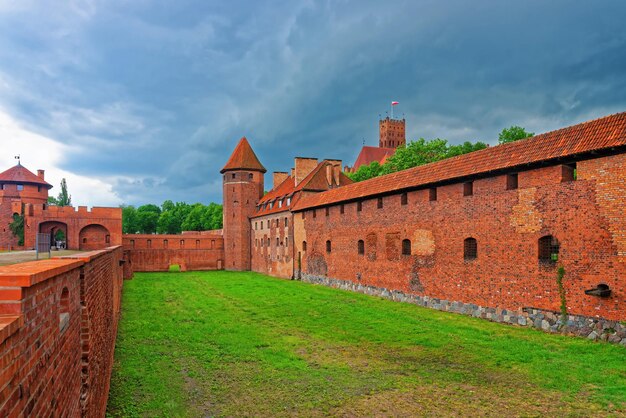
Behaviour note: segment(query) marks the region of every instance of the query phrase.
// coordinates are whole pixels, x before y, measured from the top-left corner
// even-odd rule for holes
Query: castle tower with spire
[[[255,211],[258,203],[264,192],[264,177],[265,169],[255,154],[246,138],[242,137],[225,166],[220,171],[223,175],[223,225],[225,260],[224,265],[227,270],[247,271],[251,269],[251,229],[250,218]]]

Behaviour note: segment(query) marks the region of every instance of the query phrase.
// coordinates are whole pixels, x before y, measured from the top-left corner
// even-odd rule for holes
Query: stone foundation
[[[547,332],[579,336],[593,340],[601,340],[626,346],[626,324],[616,321],[577,315],[569,315],[564,325],[559,312],[543,310],[531,307],[525,307],[518,311],[504,309],[479,306],[475,304],[444,300],[430,297],[404,293],[400,291],[364,285],[350,281],[330,278],[301,273],[300,280],[306,282],[383,298],[395,301],[415,304],[423,307],[485,319],[495,322],[540,329]]]

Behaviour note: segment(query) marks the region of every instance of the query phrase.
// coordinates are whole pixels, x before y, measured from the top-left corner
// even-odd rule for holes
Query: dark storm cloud
[[[16,9],[0,5],[0,63],[0,105],[31,129],[72,146],[63,163],[65,169],[88,176],[112,178],[114,191],[127,203],[160,202],[166,199],[207,202],[221,199],[219,170],[241,136],[247,136],[268,171],[290,169],[295,155],[342,159],[351,165],[363,141],[376,144],[378,114],[385,115],[390,100],[400,100],[398,112],[406,115],[409,139],[441,137],[451,141],[478,140],[494,143],[501,129],[516,123],[538,133],[626,109],[626,31],[623,24],[626,5],[616,0],[585,4],[580,2],[423,1],[373,2],[354,1],[224,2],[109,2],[86,1],[48,8],[26,2]]]

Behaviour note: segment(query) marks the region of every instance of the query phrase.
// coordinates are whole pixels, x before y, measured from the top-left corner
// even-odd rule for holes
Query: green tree
[[[196,231],[203,230],[203,219],[205,216],[205,208],[201,203],[197,203],[192,205],[192,209],[184,220],[182,224],[182,230],[189,231]]]
[[[161,210],[159,206],[152,204],[148,204],[137,207],[137,226],[139,231],[144,234],[151,234],[156,232],[157,228],[158,221],[161,214]]]
[[[509,128],[504,128],[500,133],[498,137],[499,144],[510,143],[522,139],[534,136],[534,133],[530,132],[527,132],[524,128],[519,126],[514,125]]]
[[[9,225],[9,227],[12,232],[12,234],[18,238],[18,245],[23,247],[24,243],[24,218],[23,214],[19,214],[15,213],[13,216],[12,221]]]
[[[124,234],[134,234],[138,232],[139,228],[137,220],[137,211],[135,207],[131,205],[122,205],[122,226]]]
[[[60,229],[56,231],[54,237],[55,241],[64,241],[65,239],[65,234],[63,230]]]
[[[65,178],[63,178],[60,185],[61,189],[58,195],[53,204],[57,205],[58,206],[70,206],[72,205],[71,200],[71,195],[69,195],[67,187],[67,183]],[[50,198],[49,201],[50,203]]]
[[[392,156],[390,156],[382,167],[378,162],[374,162],[367,166],[361,166],[355,173],[347,174],[353,181],[361,181],[381,175],[387,174],[434,162],[486,148],[486,144],[482,142],[478,142],[474,143],[467,141],[459,145],[449,145],[447,140],[437,138],[432,140],[427,140],[420,138],[419,140],[410,142],[406,147],[399,147]]]

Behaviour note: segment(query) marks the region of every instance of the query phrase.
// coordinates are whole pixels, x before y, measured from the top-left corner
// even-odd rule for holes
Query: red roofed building
[[[478,316],[496,321],[558,329],[562,298],[556,281],[558,269],[564,268],[563,290],[570,319],[567,331],[587,336],[593,326],[599,331],[626,317],[626,113],[620,113],[517,141],[352,184],[339,170],[341,161],[298,158],[291,173],[275,172],[273,189],[263,197],[258,192],[245,220],[224,210],[226,236],[229,216],[249,230],[250,269],[280,277],[296,277],[302,280],[410,301],[432,308]],[[403,144],[403,136],[395,132],[379,144],[396,147]],[[362,162],[384,154],[367,157],[373,147],[365,147]],[[261,166],[257,159],[248,156],[257,171]],[[626,344],[626,326],[622,331],[618,339]]]
[[[251,216],[252,238],[252,270],[285,278],[291,278],[294,274],[294,265],[293,218],[291,209],[302,197],[316,194],[320,192],[341,187],[353,182],[341,171],[341,160],[324,160],[319,163],[317,159],[296,157],[293,169],[290,174],[283,172],[274,172],[273,188],[259,201],[256,212]]]
[[[251,239],[250,218],[255,211],[264,191],[264,174],[266,170],[258,159],[246,138],[242,137],[225,166],[220,171],[223,175],[224,250],[225,256],[225,269],[230,270],[244,271],[251,269],[251,249],[250,245]]]
[[[0,230],[0,246],[3,250],[24,248],[31,249],[35,247],[37,233],[45,233],[50,235],[53,245],[55,233],[60,230],[64,232],[66,249],[86,250],[101,249],[113,245],[121,245],[121,208],[94,208],[90,211],[85,207],[79,207],[77,211],[72,207],[63,207],[51,206],[47,204],[49,190],[53,187],[44,180],[44,170],[37,170],[37,176],[19,164],[1,173],[0,174],[0,222],[2,226]],[[24,244],[20,246],[18,237],[14,236],[8,225],[13,222],[15,216],[24,215]]]
[[[356,172],[361,166],[368,165],[375,161],[382,165],[393,154],[398,147],[406,145],[406,128],[405,119],[397,120],[388,117],[379,121],[379,147],[369,146],[363,146],[353,166],[345,168],[347,172]]]

